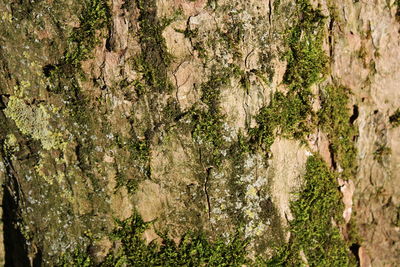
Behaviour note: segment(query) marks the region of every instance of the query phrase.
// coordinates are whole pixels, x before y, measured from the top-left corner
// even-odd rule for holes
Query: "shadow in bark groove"
[[[20,194],[18,184],[15,177],[12,173],[12,168],[11,164],[7,158],[1,155],[3,157],[6,169],[7,176],[8,178],[3,187],[3,198],[2,202],[3,214],[2,218],[3,222],[4,247],[5,249],[5,266],[14,267],[18,267],[31,266],[28,256],[28,252],[25,238],[17,227],[17,223],[20,219],[18,214]],[[36,264],[33,266],[41,266],[41,264],[35,260]],[[0,142],[0,147],[3,147],[3,142]]]

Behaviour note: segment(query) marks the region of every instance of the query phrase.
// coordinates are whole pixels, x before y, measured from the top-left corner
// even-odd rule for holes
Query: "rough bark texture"
[[[250,260],[261,262],[279,256],[276,247],[284,247],[293,254],[281,261],[289,265],[291,257],[311,266],[329,264],[302,245],[307,232],[302,225],[301,203],[305,203],[304,214],[309,212],[305,199],[320,198],[344,198],[329,209],[328,226],[337,230],[339,242],[350,259],[347,263],[365,266],[397,266],[400,262],[400,116],[400,35],[400,4],[398,0],[355,1],[257,0],[70,0],[12,1],[0,0],[0,178],[2,185],[2,236],[0,261],[7,266],[50,266],[70,261],[78,250],[88,254],[93,264],[103,263],[107,255],[117,255],[122,242],[111,238],[117,220],[125,221],[139,214],[143,220],[152,222],[142,236],[144,241],[162,244],[168,238],[179,244],[189,231],[201,233],[210,243],[231,239],[237,233],[247,241],[246,254]],[[311,167],[321,171],[321,181],[327,179],[320,192],[311,183],[319,184]],[[317,221],[322,219],[311,211],[305,218]],[[322,165],[312,162],[317,157]],[[327,236],[328,243],[336,238]]]

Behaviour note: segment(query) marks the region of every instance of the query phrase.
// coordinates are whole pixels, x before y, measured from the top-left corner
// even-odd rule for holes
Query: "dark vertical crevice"
[[[30,266],[30,262],[28,256],[28,248],[26,244],[26,241],[17,224],[21,222],[20,209],[20,203],[23,196],[21,196],[21,191],[12,162],[4,149],[4,140],[9,131],[9,127],[8,122],[2,111],[5,106],[5,97],[0,97],[0,121],[0,141],[0,159],[3,163],[5,168],[5,176],[2,187],[3,192],[2,207],[3,211],[2,215],[3,227],[3,236],[5,260],[5,266],[14,267],[19,267]]]
[[[351,117],[350,118],[350,124],[354,124],[354,123],[357,119],[359,115],[359,109],[357,105],[353,105],[353,112]]]
[[[30,262],[28,256],[28,251],[25,238],[18,228],[17,224],[20,220],[19,212],[20,193],[18,184],[12,170],[12,166],[8,159],[3,156],[3,159],[6,167],[7,179],[3,188],[3,199],[2,203],[3,211],[3,233],[4,237],[5,259],[5,266],[14,267],[19,267],[30,266]],[[2,148],[2,143],[0,143],[0,144]]]
[[[211,174],[212,167],[208,167],[206,170],[207,173],[205,177],[204,188],[204,190],[207,202],[208,216],[209,220],[211,220],[211,205],[210,198],[208,190],[208,185]]]
[[[356,243],[354,243],[350,246],[350,250],[355,257],[357,261],[358,265],[359,267],[360,265],[360,260],[359,253],[360,245]]]
[[[35,256],[33,260],[33,267],[41,267],[42,265],[42,254],[41,250],[38,250],[38,251]]]
[[[334,170],[335,169],[336,171],[337,167],[337,163],[336,161],[335,152],[333,144],[330,144],[329,147],[330,156],[331,160],[331,164]]]

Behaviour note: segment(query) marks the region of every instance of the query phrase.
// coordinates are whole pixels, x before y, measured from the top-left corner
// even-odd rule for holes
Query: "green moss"
[[[269,51],[263,51],[260,53],[259,60],[261,66],[259,71],[255,70],[255,74],[259,77],[268,85],[271,83],[275,74],[273,60],[275,57],[275,55]],[[268,77],[266,78],[261,74],[264,74]]]
[[[88,59],[92,51],[98,42],[98,40],[96,37],[96,31],[108,25],[110,19],[110,15],[106,0],[89,0],[84,3],[85,7],[80,17],[80,27],[75,29],[72,34],[69,38],[69,46],[67,51],[65,54],[65,64],[71,64],[75,66],[79,66],[81,61]]]
[[[223,138],[223,124],[224,116],[220,110],[220,100],[221,88],[228,85],[232,78],[239,78],[241,83],[242,80],[247,78],[247,74],[234,64],[230,64],[229,66],[224,68],[212,67],[211,74],[208,81],[200,85],[201,93],[201,101],[207,108],[192,108],[190,112],[192,120],[192,136],[196,142],[206,148],[205,152],[205,156],[208,156],[211,165],[219,166],[222,160],[221,151],[226,143]],[[248,89],[250,85],[248,80],[243,82],[243,87]]]
[[[305,264],[301,258],[300,252],[303,252],[307,260],[309,266],[356,266],[354,257],[351,257],[346,243],[341,237],[339,229],[332,223],[341,221],[341,213],[343,209],[340,192],[337,188],[335,176],[327,167],[322,158],[316,156],[312,156],[307,160],[306,167],[306,173],[304,177],[305,183],[298,194],[298,199],[290,204],[294,219],[290,223],[290,231],[292,234],[289,243],[277,250],[277,255],[267,262],[268,266],[299,266]]]
[[[309,97],[307,95],[304,99],[301,94],[290,92],[286,95],[280,92],[276,92],[272,97],[270,104],[267,106],[262,108],[256,118],[256,120],[258,127],[250,129],[250,133],[253,144],[261,146],[268,152],[275,139],[276,134],[289,138],[303,139],[306,134],[310,133],[313,126],[311,122],[311,117],[313,114],[309,101]]]
[[[278,92],[274,93],[268,106],[262,108],[256,117],[257,127],[249,130],[253,143],[258,146],[262,146],[267,152],[274,141],[276,134],[291,138],[303,140],[315,127],[314,119],[315,115],[312,109],[312,99],[313,95],[310,88],[313,84],[321,80],[326,72],[327,68],[327,57],[322,47],[324,20],[321,11],[312,7],[308,0],[296,0],[297,8],[297,16],[299,19],[288,31],[286,40],[288,48],[286,56],[288,63],[286,71],[284,75],[284,83],[288,85],[289,91],[285,94]]]
[[[319,9],[314,9],[308,0],[297,0],[296,3],[298,8],[298,12],[297,16],[299,19],[292,28],[288,31],[287,44],[289,49],[286,56],[288,64],[284,77],[284,82],[289,85],[291,89],[298,90],[304,90],[309,88],[314,83],[320,80],[327,71],[327,64],[328,58],[323,49],[322,45],[324,34],[324,17]]]
[[[177,244],[166,235],[161,235],[163,239],[161,246],[154,242],[147,244],[143,239],[143,232],[149,228],[150,222],[144,222],[138,214],[134,214],[133,216],[124,221],[117,220],[117,228],[113,231],[112,236],[114,240],[119,241],[121,245],[116,253],[108,255],[104,262],[100,263],[99,266],[241,266],[251,261],[246,258],[246,241],[242,239],[239,233],[235,234],[228,240],[219,239],[214,242],[208,241],[203,234],[191,232],[183,236],[179,244]],[[91,266],[95,265],[85,253],[76,253],[68,260],[63,259],[61,266]]]
[[[44,105],[35,106],[31,106],[25,103],[25,101],[15,96],[11,96],[7,105],[7,107],[4,111],[5,115],[16,123],[16,125],[21,132],[23,134],[31,136],[34,139],[40,141],[44,149],[48,150],[53,149],[63,149],[66,144],[63,140],[61,132],[56,132],[51,130],[51,126],[50,122],[51,118],[51,114],[48,108]]]
[[[389,120],[390,124],[394,127],[396,127],[400,126],[400,109],[397,109],[389,118]]]
[[[127,145],[131,154],[131,158],[134,160],[140,160],[147,161],[149,158],[149,146],[147,141],[145,140],[132,140],[129,142],[127,142]],[[120,139],[118,142],[122,142]],[[125,146],[125,141],[124,144]]]
[[[122,187],[123,185],[126,188],[128,193],[130,194],[134,194],[138,188],[139,183],[138,179],[130,179],[122,172],[117,170],[116,177],[116,183],[117,183],[115,188],[116,190]]]
[[[80,68],[81,61],[89,59],[95,47],[99,42],[99,36],[98,31],[109,26],[111,14],[106,0],[86,0],[82,3],[83,9],[79,17],[80,21],[79,27],[73,29],[72,33],[68,38],[68,45],[63,58],[59,60],[59,64],[55,65],[48,65],[43,67],[43,71],[48,80],[48,84],[47,89],[53,93],[62,94],[63,98],[70,112],[69,116],[70,128],[72,133],[76,134],[79,143],[78,156],[81,167],[87,170],[91,169],[90,165],[91,159],[84,154],[92,154],[93,146],[91,139],[87,138],[93,126],[93,116],[89,115],[92,111],[87,103],[87,98],[82,92],[80,86],[80,79],[85,79],[85,75]],[[84,143],[78,139],[86,139]]]
[[[192,135],[194,140],[200,145],[205,148],[207,152],[205,155],[209,158],[210,164],[218,166],[221,162],[221,155],[220,151],[224,142],[222,138],[222,130],[223,120],[221,114],[214,114],[210,112],[206,112],[197,110],[193,111],[192,118]]]
[[[322,90],[320,94],[321,100],[321,109],[318,114],[320,126],[327,134],[331,144],[330,149],[333,156],[333,160],[336,165],[338,163],[343,170],[343,177],[348,178],[352,177],[354,174],[356,166],[356,155],[357,153],[354,141],[357,131],[356,127],[352,125],[350,120],[351,114],[351,110],[348,108],[350,91],[344,87],[340,86],[328,86]]]
[[[59,261],[59,263],[55,266],[62,267],[68,267],[72,266],[81,267],[87,267],[94,266],[94,264],[89,255],[77,249],[71,254],[73,255],[63,255],[63,256]]]
[[[132,160],[136,161],[141,167],[141,169],[143,173],[146,177],[150,177],[150,169],[149,165],[150,153],[150,146],[148,141],[146,140],[132,140],[129,145],[129,152],[130,150]]]
[[[221,12],[226,13],[229,18],[229,23],[225,23],[222,27],[217,29],[218,38],[218,42],[232,55],[235,60],[241,60],[242,56],[242,52],[240,46],[240,45],[244,40],[244,36],[246,31],[245,24],[240,16],[243,10],[235,10],[235,12],[231,11],[229,5],[225,8],[228,10],[224,11],[224,7],[221,8]]]
[[[221,162],[221,155],[220,151],[224,144],[222,132],[223,130],[223,120],[224,116],[221,114],[219,105],[220,103],[220,91],[222,87],[228,85],[231,78],[237,74],[234,67],[230,66],[230,67],[219,69],[216,68],[212,69],[210,79],[201,85],[201,101],[208,107],[205,109],[194,108],[190,111],[192,119],[192,135],[195,141],[206,149],[206,156],[210,159],[210,164],[218,166]]]
[[[140,182],[146,179],[149,179],[151,175],[150,164],[150,146],[149,141],[145,139],[143,140],[136,138],[134,133],[131,134],[134,137],[123,139],[118,135],[115,136],[116,145],[125,152],[129,152],[126,157],[123,165],[115,163],[114,167],[116,171],[116,185],[115,189],[121,188],[123,186],[127,189],[128,193],[133,194],[135,193],[137,189]],[[123,166],[127,164],[129,168],[133,170],[133,172],[127,172],[126,167]]]
[[[155,0],[140,0],[132,3],[125,3],[133,9],[136,8],[139,12],[138,22],[139,26],[138,33],[139,42],[141,47],[141,52],[133,58],[132,67],[139,74],[139,78],[132,83],[138,97],[146,96],[150,101],[150,111],[154,108],[159,108],[162,110],[162,115],[156,123],[164,124],[166,129],[168,129],[168,125],[174,118],[175,109],[174,104],[169,101],[160,108],[155,101],[153,101],[156,93],[170,93],[173,88],[168,76],[168,69],[172,61],[172,56],[168,53],[166,42],[162,34],[166,27],[178,18],[181,14],[179,10],[169,17],[157,18],[157,6]],[[131,122],[132,127],[131,140],[127,141],[132,168],[136,170],[134,177],[127,177],[121,169],[117,176],[117,187],[124,185],[131,194],[136,190],[138,183],[142,180],[150,178],[150,149],[151,137],[154,133],[154,125],[149,121],[140,121],[141,126],[138,126],[136,121]],[[139,139],[135,131],[139,127],[146,135],[145,139]],[[145,113],[147,118],[153,115]]]
[[[189,233],[184,236],[179,245],[167,237],[167,235],[162,235],[163,239],[163,243],[160,247],[154,243],[146,245],[142,238],[142,233],[147,229],[148,225],[138,215],[134,215],[131,218],[123,222],[119,222],[119,228],[113,233],[116,238],[121,240],[127,264],[131,266],[200,266],[204,264],[211,266],[240,266],[246,262],[245,253],[245,249],[246,243],[238,236],[234,236],[231,241],[226,243],[221,240],[212,243],[208,242],[202,234]],[[106,261],[113,264],[123,257],[111,258]]]
[[[214,9],[217,7],[218,7],[218,0],[207,0],[207,7]]]
[[[186,30],[175,29],[175,31],[184,34],[185,38],[189,39],[193,50],[197,51],[199,59],[203,59],[203,62],[207,62],[208,56],[207,57],[207,52],[205,48],[205,44],[201,39],[198,41],[194,39],[199,38],[199,30],[198,28],[192,29],[190,29],[189,23],[185,29]]]
[[[314,9],[308,0],[296,0],[298,21],[287,32],[287,69],[284,75],[284,83],[290,88],[286,94],[279,92],[274,93],[269,104],[261,109],[256,117],[257,127],[249,130],[253,144],[261,146],[268,152],[277,135],[302,140],[315,129],[317,122],[315,114],[312,108],[312,97],[311,86],[322,80],[327,71],[327,65],[328,59],[322,47],[324,35],[324,17],[319,9]],[[291,208],[294,218],[291,222],[288,230],[292,233],[289,243],[277,248],[275,257],[267,261],[259,260],[268,266],[297,266],[305,264],[300,254],[304,253],[308,266],[344,266],[355,265],[355,259],[350,257],[346,242],[343,241],[337,227],[333,225],[332,221],[340,222],[342,210],[341,196],[337,186],[335,174],[331,172],[320,157],[313,156],[308,159],[306,167],[305,184],[298,194],[297,200],[291,203]],[[338,162],[344,170],[343,175],[348,178],[353,172],[356,152],[353,141],[356,132],[350,121],[349,110],[345,108],[349,100],[348,93],[344,88],[329,88],[325,89],[324,94],[321,100],[322,110],[318,113],[319,123],[328,134],[332,143],[332,149]]]
[[[176,19],[179,14],[178,12],[170,18],[165,18],[161,20],[157,18],[157,9],[155,0],[141,0],[136,3],[140,13],[138,20],[140,28],[139,32],[139,36],[141,48],[141,54],[137,58],[134,65],[135,69],[143,74],[143,78],[146,85],[150,87],[152,90],[160,92],[171,91],[172,86],[168,78],[167,70],[172,61],[172,57],[168,52],[165,40],[162,33],[167,26]]]

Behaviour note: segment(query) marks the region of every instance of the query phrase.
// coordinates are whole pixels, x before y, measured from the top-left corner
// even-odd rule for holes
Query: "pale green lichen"
[[[68,200],[70,203],[74,203],[74,199],[70,190],[64,186],[67,182],[67,173],[62,170],[58,169],[52,169],[54,162],[58,165],[62,165],[66,163],[63,158],[54,158],[49,155],[49,153],[39,152],[38,154],[40,158],[39,159],[38,164],[34,167],[36,174],[40,177],[50,185],[57,184],[61,190],[61,196]]]
[[[53,184],[53,180],[55,180],[53,177],[49,176],[45,170],[47,169],[45,166],[45,161],[44,156],[42,152],[39,152],[39,154],[40,158],[38,163],[35,167],[35,170],[38,175],[39,176],[43,178],[47,183],[51,185]]]
[[[2,179],[2,175],[6,172],[6,169],[4,164],[1,160],[0,162],[0,179]]]
[[[14,96],[11,96],[8,103],[7,107],[4,111],[5,115],[16,123],[16,125],[21,132],[23,134],[31,136],[32,138],[41,142],[43,148],[47,150],[54,149],[63,149],[66,144],[63,140],[61,132],[56,132],[51,130],[50,119],[51,117],[50,112],[48,107],[42,104],[37,106],[33,105],[32,106],[25,103],[24,100]]]
[[[26,91],[31,85],[29,81],[20,81],[22,82],[18,85],[14,86],[14,90],[15,94],[21,97],[23,97],[25,92],[26,92]]]
[[[0,19],[4,22],[12,23],[12,18],[13,18],[12,14],[6,11],[5,11],[0,15]]]
[[[19,145],[17,139],[14,134],[8,134],[5,140],[4,144],[4,148],[7,152],[11,153],[18,152],[20,148],[19,149]]]

